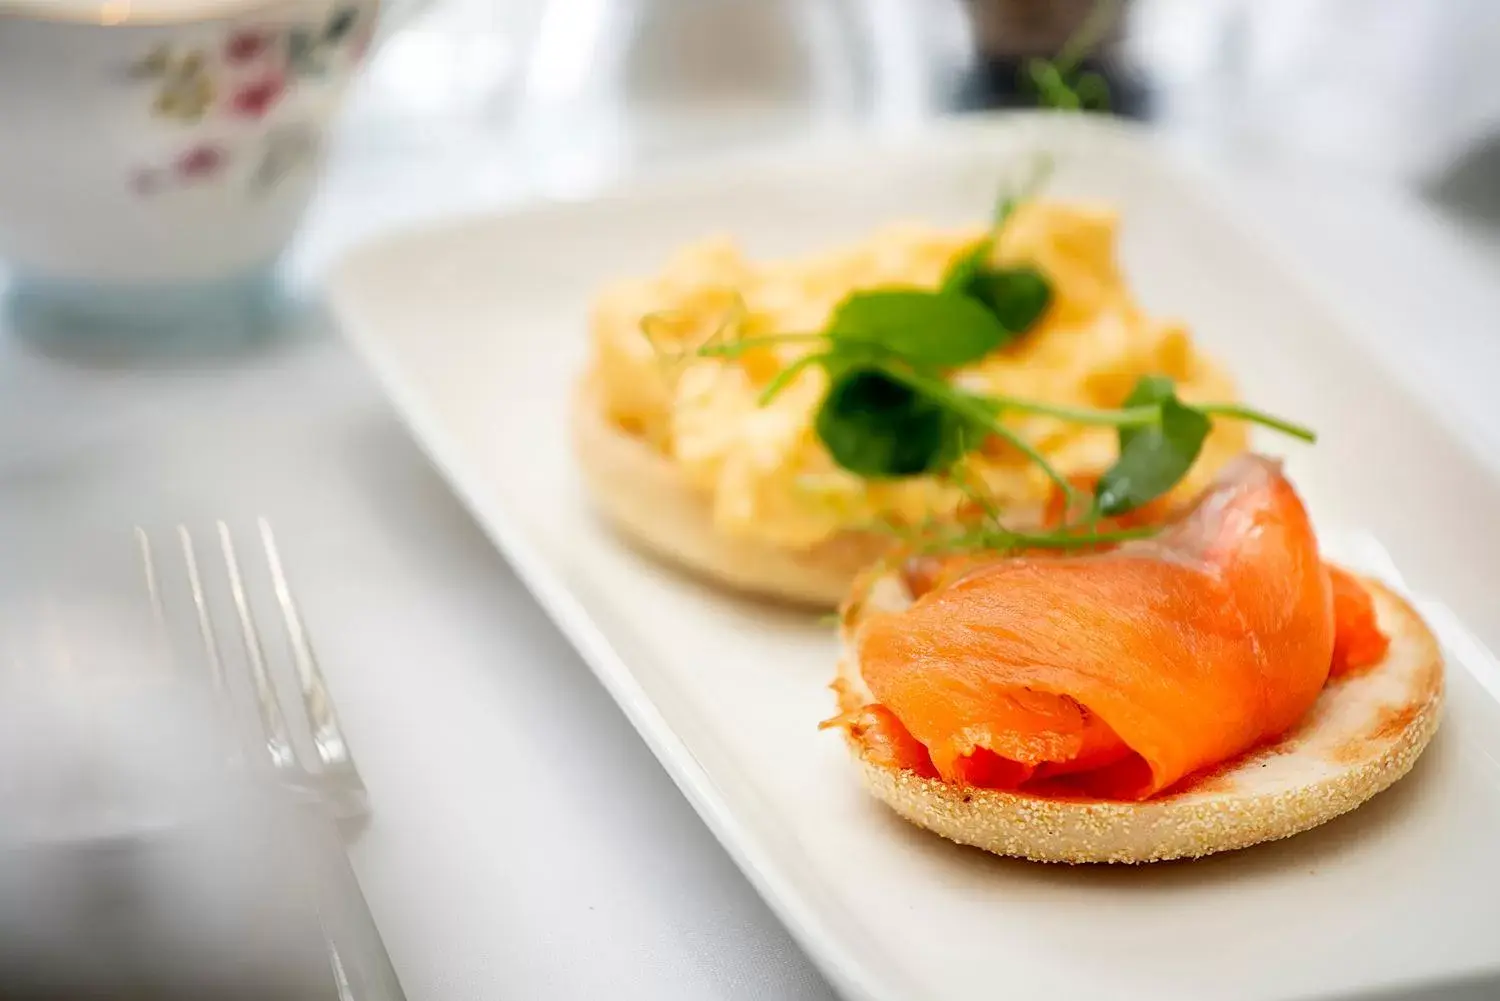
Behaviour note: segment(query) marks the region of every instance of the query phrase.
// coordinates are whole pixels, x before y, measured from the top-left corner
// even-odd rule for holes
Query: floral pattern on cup
[[[228,38],[224,47],[224,57],[227,64],[234,65],[255,62],[270,52],[276,42],[276,34],[268,29],[237,29]]]
[[[193,146],[164,165],[139,168],[131,175],[130,186],[137,194],[149,196],[219,180],[233,162],[245,155],[253,157],[255,162],[249,168],[247,187],[252,194],[262,195],[270,191],[284,178],[314,163],[320,153],[322,132],[314,123],[299,122],[275,126],[255,145],[242,148],[239,155],[222,144],[204,143]]]
[[[234,26],[220,44],[176,48],[167,42],[157,45],[128,68],[130,80],[153,86],[149,107],[151,117],[175,127],[246,125],[268,119],[304,81],[321,81],[359,62],[373,34],[374,7],[350,2],[336,7],[320,23],[285,25],[254,24]],[[256,160],[248,175],[250,190],[263,194],[282,178],[315,159],[319,130],[307,124],[281,123],[228,149],[223,142],[186,137],[183,149],[163,163],[137,168],[128,181],[138,194],[151,195],[223,178],[232,161]]]
[[[213,105],[218,95],[215,79],[207,72],[205,54],[198,50],[178,55],[166,45],[159,45],[131,68],[132,77],[158,80],[158,88],[150,109],[155,116],[192,124],[202,119]]]
[[[230,152],[222,145],[203,143],[191,147],[166,166],[161,168],[142,168],[134,172],[131,179],[132,187],[140,194],[154,194],[173,187],[182,187],[214,179],[224,170],[230,159]]]
[[[288,82],[285,73],[278,69],[269,69],[236,87],[229,99],[228,112],[239,117],[260,118],[266,115],[287,90]]]

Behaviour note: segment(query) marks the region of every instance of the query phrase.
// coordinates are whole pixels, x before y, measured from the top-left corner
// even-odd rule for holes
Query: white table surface
[[[722,852],[605,694],[425,461],[369,376],[323,320],[311,317],[273,347],[237,361],[166,369],[94,368],[50,359],[9,338],[0,340],[0,541],[59,551],[144,524],[269,515],[278,530],[350,739],[370,788],[375,819],[351,850],[366,893],[412,1001],[527,999],[827,999],[829,987]],[[1471,431],[1476,448],[1500,461],[1499,257],[1489,239],[1395,195],[1341,186],[1238,179],[1233,190],[1385,357]],[[337,249],[396,222],[512,201],[527,190],[504,165],[505,146],[482,134],[437,124],[418,142],[363,108],[351,118],[296,258],[298,273],[313,284]],[[27,616],[27,580],[10,576],[0,615]]]

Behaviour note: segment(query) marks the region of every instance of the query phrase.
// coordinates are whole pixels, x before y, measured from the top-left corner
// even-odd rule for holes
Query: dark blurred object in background
[[[1439,202],[1458,206],[1467,214],[1471,223],[1500,227],[1500,136],[1494,136],[1482,145],[1468,152],[1446,173],[1427,186],[1427,193]]]
[[[1090,18],[1101,18],[1103,26],[1099,42],[1091,47],[1079,67],[1082,72],[1098,73],[1109,87],[1109,111],[1129,117],[1144,117],[1148,106],[1145,82],[1123,60],[1120,53],[1127,5],[1121,0],[966,0],[979,60],[955,99],[958,106],[964,109],[1034,107],[1041,99],[1026,69],[1031,60],[1057,58],[1073,40],[1088,29]]]
[[[1049,58],[1056,55],[1080,29],[1098,4],[1100,0],[968,0],[977,47],[986,57],[998,59]],[[1110,31],[1117,32],[1118,22]]]

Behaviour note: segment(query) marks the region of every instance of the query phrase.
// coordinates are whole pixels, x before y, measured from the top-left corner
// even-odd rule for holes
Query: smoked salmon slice
[[[1355,577],[1335,567],[1329,567],[1333,596],[1336,628],[1331,673],[1334,677],[1356,672],[1383,660],[1389,648],[1389,638],[1378,627],[1372,597]]]
[[[1355,578],[1324,566],[1305,507],[1274,461],[1247,455],[1232,463],[1195,504],[1154,538],[1083,556],[1022,554],[939,575],[908,610],[871,615],[855,639],[860,673],[871,698],[836,721],[892,763],[953,782],[1000,789],[1045,788],[1115,799],[1140,800],[1286,732],[1308,711],[1338,663],[1339,670],[1380,660],[1385,646],[1367,596]]]

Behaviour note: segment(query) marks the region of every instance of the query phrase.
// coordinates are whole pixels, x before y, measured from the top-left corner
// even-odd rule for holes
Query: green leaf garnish
[[[1035,268],[1020,267],[1000,269],[981,269],[969,279],[964,290],[965,294],[986,306],[1008,332],[1010,339],[1014,339],[1032,328],[1050,304],[1052,295],[1050,283]]]
[[[883,369],[888,376],[907,385],[943,406],[959,420],[949,430],[959,458],[993,434],[1019,451],[1042,470],[1063,495],[1071,508],[1076,500],[1076,489],[1033,445],[998,421],[999,413],[1012,403],[1009,398],[973,394],[926,375],[887,366]]]
[[[1096,488],[1095,505],[1102,514],[1109,516],[1122,514],[1135,509],[1168,492],[1185,476],[1195,462],[1212,427],[1212,421],[1201,412],[1179,402],[1170,381],[1156,377],[1144,377],[1127,400],[1127,406],[1154,402],[1160,407],[1158,420],[1150,425],[1120,428],[1120,457],[1101,477]]]
[[[815,419],[817,434],[841,467],[866,478],[883,479],[922,475],[944,469],[957,458],[953,450],[961,421],[939,401],[875,368],[853,368],[835,379]]]
[[[994,244],[993,234],[984,238],[955,260],[944,277],[940,290],[951,295],[966,297],[982,305],[999,323],[1005,332],[1001,344],[1013,342],[1033,327],[1051,301],[1051,285],[1039,271],[1030,267],[997,268],[988,263]]]
[[[1026,266],[1003,268],[990,264],[999,234],[1019,206],[1041,188],[1053,169],[1051,156],[1043,155],[1036,160],[1029,175],[1020,185],[997,198],[993,212],[991,231],[951,263],[940,286],[942,292],[973,298],[991,312],[1006,330],[1005,344],[1013,341],[1028,331],[1042,315],[1051,299],[1050,282],[1034,268]]]
[[[1169,401],[1176,401],[1176,386],[1174,380],[1165,376],[1147,375],[1139,378],[1122,404],[1122,409],[1131,410],[1140,407],[1160,407]],[[1127,425],[1120,428],[1118,435],[1122,450],[1140,431],[1142,425]]]
[[[941,286],[941,291],[958,295],[968,295],[970,288],[979,275],[989,268],[988,260],[994,249],[994,236],[987,235],[953,261],[943,279]]]
[[[974,300],[937,291],[910,289],[880,289],[850,294],[835,310],[827,332],[835,348],[862,350],[873,348],[899,357],[916,368],[941,369],[965,365],[988,355],[1007,339],[1008,333],[992,313]]]

